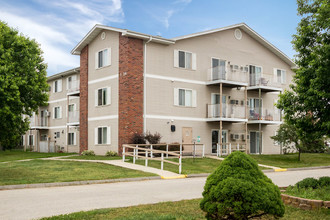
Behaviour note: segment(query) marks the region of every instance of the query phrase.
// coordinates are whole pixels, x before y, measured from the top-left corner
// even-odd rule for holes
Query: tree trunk
[[[300,161],[301,151],[299,148],[298,153],[298,161]]]

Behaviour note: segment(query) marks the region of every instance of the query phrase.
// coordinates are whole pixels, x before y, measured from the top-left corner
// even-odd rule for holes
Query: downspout
[[[143,132],[145,133],[147,132],[146,125],[146,111],[147,105],[146,100],[147,102],[146,94],[147,96],[146,89],[147,89],[146,82],[146,75],[147,55],[147,45],[151,40],[152,42],[152,36],[150,36],[148,41],[144,43],[144,69],[143,74],[144,88],[143,107]]]

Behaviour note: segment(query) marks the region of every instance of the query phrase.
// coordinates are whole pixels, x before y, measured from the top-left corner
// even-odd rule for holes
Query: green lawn
[[[168,202],[160,203],[149,205],[143,205],[121,208],[103,209],[95,210],[84,212],[79,212],[66,215],[61,215],[48,218],[43,218],[43,220],[56,220],[71,219],[69,220],[77,219],[81,220],[98,219],[105,219],[128,220],[139,220],[150,219],[157,220],[182,219],[180,220],[205,219],[204,214],[199,207],[200,199],[196,199],[192,200],[185,200],[177,202]],[[292,207],[286,206],[286,211],[285,215],[282,219],[286,220],[321,219],[329,219],[330,211],[324,209],[316,211],[306,211]],[[272,219],[274,218],[264,217],[260,219]]]
[[[290,195],[302,198],[317,200],[330,201],[330,186],[317,188],[316,189],[308,188],[298,188],[295,186],[289,186],[284,193],[288,195]]]
[[[97,156],[75,156],[63,158],[64,159],[70,159],[85,160],[121,160],[122,158],[123,157],[115,156],[111,156],[113,157],[107,156],[101,156],[95,155]]]
[[[40,158],[56,157],[61,156],[73,155],[73,153],[48,153],[30,152],[26,152],[17,150],[13,150],[11,151],[0,151],[0,162],[12,161],[19,160],[31,159]]]
[[[118,178],[131,178],[138,177],[157,176],[153,174],[114,166],[105,164],[97,163],[80,162],[62,161],[31,160],[33,161],[19,162],[0,163],[0,185],[26,184],[39,183],[64,182],[74,181],[91,180],[117,179]]]
[[[330,166],[330,154],[322,153],[302,153],[301,156],[301,161],[298,161],[298,154],[275,155],[249,155],[253,158],[259,163],[261,164],[279,167],[284,168],[310,167],[321,166]]]

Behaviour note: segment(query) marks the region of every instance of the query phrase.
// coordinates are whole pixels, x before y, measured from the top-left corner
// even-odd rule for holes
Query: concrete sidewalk
[[[168,179],[185,178],[186,176],[165,170],[155,169],[157,168],[148,167],[141,165],[125,162],[121,160],[88,160],[70,159],[50,158],[42,158],[42,160],[52,160],[67,161],[86,162],[103,163],[130,169],[137,170],[145,172],[153,173],[158,175],[163,179]]]

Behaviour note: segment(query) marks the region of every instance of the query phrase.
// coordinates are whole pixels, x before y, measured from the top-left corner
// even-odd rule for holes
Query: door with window
[[[250,86],[254,86],[259,85],[261,76],[261,67],[250,65],[249,68],[249,76]]]
[[[213,93],[211,97],[212,110],[213,116],[214,117],[220,117],[220,94],[217,94]],[[227,106],[226,103],[227,98],[224,94],[222,97],[222,117],[226,117]]]
[[[220,138],[219,133],[221,131],[217,130],[212,130],[212,153],[217,153],[217,145],[219,142]],[[221,143],[223,144],[227,143],[227,141],[228,131],[226,130],[222,130],[222,139]],[[227,146],[226,145],[222,145],[222,153],[226,153]]]
[[[250,134],[250,153],[253,154],[258,154],[260,149],[261,143],[258,143],[262,140],[259,140],[260,133],[256,131],[251,131]]]
[[[226,66],[226,62],[223,60],[218,59],[214,58],[212,58],[212,80],[220,80],[218,79],[226,80],[226,70],[225,72]]]

